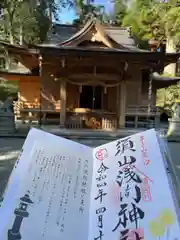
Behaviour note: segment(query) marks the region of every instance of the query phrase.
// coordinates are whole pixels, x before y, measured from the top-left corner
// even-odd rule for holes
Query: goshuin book
[[[35,129],[31,129],[24,144],[22,151],[14,167],[4,194],[4,198],[0,210],[0,240],[106,240],[180,240],[180,230],[175,198],[172,181],[167,172],[167,162],[168,150],[165,142],[161,140],[154,129],[149,130],[93,148]]]

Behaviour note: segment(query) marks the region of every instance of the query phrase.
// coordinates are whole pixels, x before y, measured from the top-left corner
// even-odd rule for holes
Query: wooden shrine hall
[[[42,124],[46,124],[50,123],[57,124],[63,128],[69,128],[112,129],[128,127],[143,127],[150,123],[157,124],[159,120],[160,114],[155,106],[156,100],[156,89],[163,86],[163,82],[157,81],[152,78],[152,73],[162,71],[164,66],[177,61],[179,54],[167,54],[159,52],[153,52],[142,50],[137,48],[128,28],[122,28],[111,26],[102,25],[95,18],[91,18],[84,26],[78,27],[71,25],[56,25],[49,31],[47,40],[44,44],[36,46],[29,46],[11,45],[6,43],[2,43],[8,52],[9,59],[16,61],[17,65],[14,69],[9,68],[1,71],[0,75],[7,79],[18,81],[18,101],[15,102],[15,109],[17,117],[23,120],[33,121],[35,120]]]

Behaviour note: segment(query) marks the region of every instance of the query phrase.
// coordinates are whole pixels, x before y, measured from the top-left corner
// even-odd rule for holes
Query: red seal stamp
[[[96,153],[95,155],[96,159],[100,160],[101,161],[108,157],[108,154],[107,149],[99,149]]]

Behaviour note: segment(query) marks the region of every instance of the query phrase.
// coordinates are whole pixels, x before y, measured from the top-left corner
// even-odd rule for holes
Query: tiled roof
[[[113,27],[105,27],[105,30],[108,35],[116,42],[122,45],[127,44],[125,45],[135,46],[135,41],[131,36],[130,32],[130,28]]]
[[[57,45],[55,44],[59,44],[67,40],[73,36],[75,34],[76,34],[79,29],[77,29],[77,27],[72,25],[58,24],[54,24],[50,30],[49,31],[47,36],[47,40],[44,43],[52,44]]]
[[[83,30],[84,26],[78,27],[74,25],[58,24],[54,24],[48,33],[47,40],[44,42],[53,45],[59,45],[65,41],[66,41],[73,37],[74,38],[79,31]],[[130,32],[130,28],[125,28],[110,26],[103,26],[107,35],[117,43],[121,45],[123,45],[135,47],[135,41],[131,36]]]

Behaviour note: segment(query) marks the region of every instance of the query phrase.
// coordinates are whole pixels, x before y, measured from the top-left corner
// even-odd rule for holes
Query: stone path
[[[24,140],[24,138],[0,138],[0,193],[2,192],[7,181],[10,173],[13,167],[13,165],[16,159],[23,144]],[[173,164],[175,170],[178,177],[178,180],[180,184],[180,142],[169,142],[169,148],[172,156]],[[100,140],[96,139],[92,140],[85,139],[83,140],[79,140],[80,142],[93,147],[103,144],[107,142],[106,140]],[[179,184],[177,184],[178,192],[179,200],[180,198],[180,189]]]

